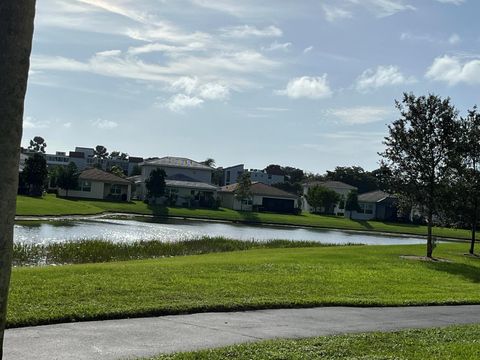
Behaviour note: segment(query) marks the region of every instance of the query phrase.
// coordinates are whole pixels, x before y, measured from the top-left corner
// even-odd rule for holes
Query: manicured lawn
[[[438,328],[423,330],[411,330],[389,333],[370,333],[325,337],[297,340],[278,340],[231,346],[219,349],[159,356],[155,360],[200,360],[204,359],[213,360],[225,359],[248,360],[273,359],[279,360],[289,359],[293,360],[316,359],[362,359],[366,360],[381,359],[399,360],[404,359],[430,360],[447,359],[472,360],[480,359],[480,325],[475,325]]]
[[[430,263],[402,259],[398,256],[404,254],[424,255],[424,246],[361,246],[285,249],[262,249],[160,259],[52,267],[24,267],[13,269],[8,318],[9,327],[57,322],[208,311],[332,305],[368,306],[438,304],[480,304],[480,260],[463,256],[465,244],[440,244],[435,252],[436,256],[452,259],[452,263]]]
[[[317,215],[306,213],[299,215],[290,215],[267,213],[253,213],[236,211],[222,208],[218,210],[177,208],[169,208],[157,206],[150,206],[142,202],[136,201],[128,203],[101,201],[75,200],[68,200],[57,198],[52,195],[47,195],[42,199],[38,199],[22,196],[17,197],[17,215],[58,215],[81,214],[96,214],[104,212],[119,212],[135,214],[144,214],[162,216],[171,216],[231,221],[265,223],[340,229],[387,232],[420,235],[426,235],[427,231],[425,226],[407,224],[387,223],[376,221],[355,221],[342,217]],[[434,228],[433,232],[436,236],[466,239],[470,238],[470,231],[444,228]]]

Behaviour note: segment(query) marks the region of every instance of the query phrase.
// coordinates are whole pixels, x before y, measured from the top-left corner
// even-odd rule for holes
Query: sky
[[[361,166],[369,171],[377,168],[387,125],[399,117],[394,103],[405,91],[420,95],[431,93],[450,98],[461,114],[480,102],[480,2],[475,0],[180,0],[42,0],[37,2],[34,41],[25,111],[23,145],[38,134],[46,139],[48,153],[73,150],[75,146],[92,147],[102,144],[110,151],[116,150],[143,157],[181,156],[201,161],[211,156],[219,167],[243,163],[248,168],[263,168],[272,163],[300,168],[313,173],[322,173],[337,166]]]

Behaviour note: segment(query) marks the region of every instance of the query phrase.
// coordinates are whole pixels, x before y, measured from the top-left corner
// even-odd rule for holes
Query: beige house
[[[73,190],[68,190],[68,197],[119,201],[131,201],[131,188],[132,184],[130,181],[99,169],[93,168],[91,169],[87,169],[80,173],[78,184],[78,188]],[[58,189],[58,196],[67,196],[67,191],[63,189]]]
[[[234,196],[239,183],[224,186],[218,192],[222,207],[229,208],[234,210],[255,211],[267,211],[272,212],[293,213],[297,209],[298,197],[295,195],[265,184],[258,182],[252,182],[250,190],[251,194],[251,198],[241,201]]]

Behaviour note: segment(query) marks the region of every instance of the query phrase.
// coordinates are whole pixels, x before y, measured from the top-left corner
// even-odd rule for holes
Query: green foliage
[[[351,190],[347,196],[345,203],[345,210],[350,212],[355,211],[359,211],[360,209],[360,207],[358,201],[358,192],[355,190]]]
[[[43,155],[39,153],[35,153],[26,160],[24,169],[22,175],[24,182],[28,185],[29,189],[29,194],[35,196],[41,196],[48,177],[48,172],[47,168],[46,161]]]
[[[243,174],[238,177],[238,184],[235,190],[234,194],[235,198],[241,202],[243,207],[243,202],[246,200],[250,199],[252,195],[251,192],[251,188],[252,184],[251,180],[250,173],[244,172]]]
[[[211,167],[215,167],[215,160],[212,158],[207,158],[205,161],[201,162],[201,164]]]
[[[465,304],[480,304],[480,262],[476,259],[464,257],[464,244],[448,244],[440,243],[437,250],[439,256],[451,259],[453,263],[429,262],[401,259],[399,254],[421,255],[422,246],[363,246],[262,249],[190,256],[97,264],[33,267],[18,267],[13,269],[8,312],[9,326],[30,325],[45,323],[194,312],[335,305],[370,306]]]
[[[30,141],[28,149],[34,152],[46,153],[45,152],[45,150],[47,146],[47,144],[42,136],[36,136],[31,140]]]
[[[128,160],[129,155],[126,153],[121,152],[117,151],[112,151],[108,157],[109,159],[118,160]]]
[[[478,343],[480,336],[480,325],[465,325],[442,328],[405,330],[396,332],[379,332],[339,335],[306,339],[286,340],[273,340],[254,343],[236,345],[220,348],[193,352],[163,355],[153,358],[157,360],[218,360],[222,359],[241,360],[287,359],[292,360],[303,360],[307,359],[316,360],[336,359],[393,360],[407,359],[426,360],[451,359],[475,360],[480,358],[480,347]]]
[[[319,185],[317,185],[310,188],[307,193],[306,198],[309,204],[314,210],[314,212],[319,212],[322,207],[325,213],[332,213],[334,206],[340,201],[340,197],[335,191]]]
[[[105,147],[101,145],[97,145],[94,150],[94,157],[98,159],[105,159],[107,158],[109,154],[107,151],[106,147]]]
[[[78,185],[79,174],[78,169],[75,163],[70,162],[67,167],[58,167],[56,171],[56,185],[62,189],[66,190],[66,195],[68,198],[68,191],[75,189]]]
[[[110,168],[109,172],[116,176],[123,178],[125,178],[126,177],[124,172],[122,168],[118,166],[115,165]]]
[[[147,193],[149,198],[155,198],[163,196],[165,193],[166,184],[165,180],[167,175],[163,169],[155,169],[151,171],[148,179],[145,182]]]

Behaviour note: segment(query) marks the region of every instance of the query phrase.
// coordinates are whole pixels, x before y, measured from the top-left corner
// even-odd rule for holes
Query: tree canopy
[[[45,153],[45,150],[47,146],[47,144],[42,136],[35,136],[29,143],[28,149],[34,152],[35,152]]]
[[[151,171],[148,179],[146,179],[145,184],[147,190],[147,194],[149,198],[157,198],[163,196],[165,193],[166,184],[165,180],[167,175],[163,169],[155,169]]]

